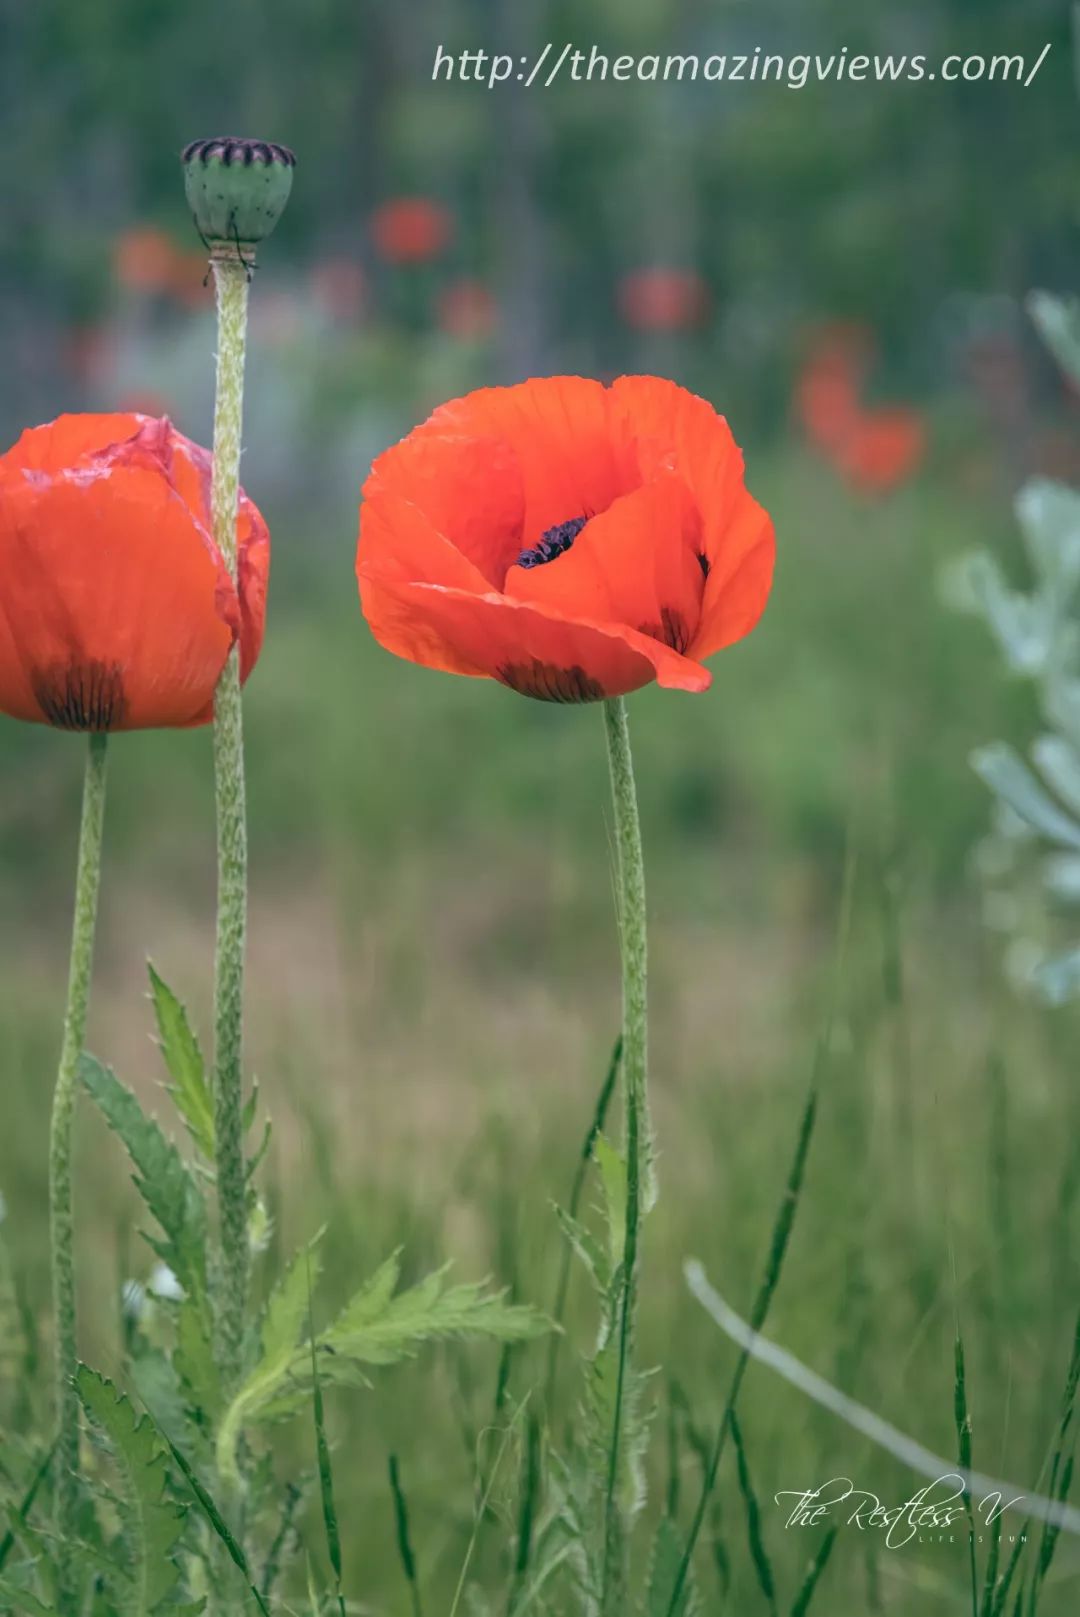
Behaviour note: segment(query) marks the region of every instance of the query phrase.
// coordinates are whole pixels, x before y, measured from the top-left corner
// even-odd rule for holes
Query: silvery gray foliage
[[[1005,964],[1014,981],[1051,1004],[1061,1004],[1080,992],[1080,493],[1062,484],[1038,477],[1026,483],[1017,497],[1016,512],[1030,565],[1030,589],[1012,590],[994,556],[980,551],[964,557],[950,569],[944,587],[951,606],[982,616],[993,634],[1011,673],[1035,683],[1044,729],[1024,756],[1002,740],[979,746],[970,761],[995,798],[991,829],[976,851],[976,865],[985,884],[985,921],[1011,937]],[[1071,379],[1080,387],[1080,303],[1039,292],[1031,295],[1027,308],[1044,341]]]

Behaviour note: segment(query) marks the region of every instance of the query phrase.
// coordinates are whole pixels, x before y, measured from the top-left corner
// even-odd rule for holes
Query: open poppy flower
[[[238,517],[239,591],[212,537],[210,511],[211,456],[162,419],[130,413],[69,415],[27,431],[0,460],[0,713],[71,730],[102,731],[197,725],[211,719],[214,691],[230,649],[239,638],[242,676],[248,675],[262,646],[269,553],[267,526],[253,504],[241,493]]]
[[[744,487],[742,457],[726,423],[707,402],[668,381],[647,377],[622,377],[609,388],[578,377],[556,377],[479,391],[445,405],[376,462],[364,489],[357,563],[362,606],[377,640],[396,655],[444,671],[496,679],[523,694],[551,701],[587,701],[621,695],[655,680],[662,686],[701,692],[711,681],[701,660],[749,633],[765,607],[775,555],[771,520]]]

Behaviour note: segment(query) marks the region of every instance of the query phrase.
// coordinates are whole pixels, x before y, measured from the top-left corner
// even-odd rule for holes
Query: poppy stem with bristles
[[[74,1602],[70,1584],[70,1550],[76,1531],[80,1434],[79,1402],[74,1381],[77,1359],[72,1172],[73,1130],[79,1057],[83,1049],[90,989],[100,874],[105,795],[107,738],[104,732],[90,733],[84,781],[68,988],[61,1053],[51,1115],[49,1171],[51,1253],[55,1339],[55,1409],[57,1422],[56,1489],[56,1524],[59,1555],[59,1608],[66,1615]]]
[[[221,1270],[217,1292],[218,1353],[226,1388],[233,1391],[241,1378],[249,1264],[246,1171],[243,1137],[242,1024],[247,897],[247,840],[239,641],[228,656],[215,696],[214,749],[217,809],[218,885],[215,972],[215,1046],[214,1091],[216,1168],[220,1226]],[[212,513],[214,540],[236,583],[237,579],[237,518],[249,269],[238,252],[215,251],[212,261],[217,303],[218,339],[213,450]]]
[[[624,1428],[637,1292],[639,1227],[650,1198],[645,1184],[650,1174],[651,1140],[647,1090],[647,949],[644,869],[638,809],[625,700],[620,697],[605,701],[604,708],[615,822],[618,907],[623,993],[622,1070],[625,1116],[626,1212],[620,1295],[614,1329],[617,1334],[617,1374],[603,1525],[602,1617],[612,1617],[625,1609],[625,1533],[619,1506],[620,1474],[626,1460]]]

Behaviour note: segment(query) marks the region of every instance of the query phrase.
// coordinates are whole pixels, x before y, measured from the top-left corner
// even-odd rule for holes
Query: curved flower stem
[[[215,697],[214,751],[217,805],[218,889],[215,971],[215,1140],[222,1271],[218,1291],[218,1351],[226,1389],[233,1390],[241,1376],[249,1262],[242,1110],[242,1014],[247,894],[247,842],[239,645],[230,651]],[[238,256],[214,256],[213,267],[217,299],[218,341],[213,452],[212,510],[214,539],[233,577],[237,580],[237,522],[245,344],[249,270]]]
[[[60,1555],[60,1604],[63,1611],[70,1600],[68,1548],[74,1534],[78,1497],[79,1436],[80,1426],[79,1403],[73,1380],[77,1362],[72,1173],[72,1148],[78,1062],[83,1048],[90,988],[100,874],[105,795],[107,738],[104,732],[90,734],[83,792],[68,989],[60,1060],[52,1107],[50,1138],[50,1230],[55,1338],[55,1409],[58,1434],[56,1504],[56,1522]]]
[[[627,1194],[621,1294],[615,1326],[618,1334],[616,1394],[605,1503],[601,1613],[622,1612],[625,1550],[618,1494],[623,1452],[625,1394],[631,1367],[633,1327],[637,1293],[638,1243],[641,1217],[652,1197],[647,1185],[651,1166],[651,1137],[647,1090],[647,950],[644,869],[636,793],[625,702],[621,697],[605,701],[604,708],[615,821],[623,998],[622,1068],[625,1115]]]

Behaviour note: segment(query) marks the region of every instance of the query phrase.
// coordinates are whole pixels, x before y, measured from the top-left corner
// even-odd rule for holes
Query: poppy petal
[[[40,486],[31,476],[18,489],[6,478],[0,508],[0,573],[6,584],[0,600],[0,699],[10,716],[81,728],[126,729],[197,722],[208,706],[240,619],[234,590],[216,550],[195,524],[191,512],[168,482],[151,469],[132,465],[84,477],[57,477]]]
[[[520,550],[525,504],[521,470],[513,447],[498,437],[457,435],[436,417],[378,458],[362,491],[365,507],[387,492],[420,508],[428,522],[482,574],[481,589],[500,588],[508,566]],[[391,541],[385,549],[392,556],[396,545]],[[365,546],[375,542],[365,536]]]
[[[493,594],[481,595],[425,583],[393,582],[369,575],[361,568],[359,572],[362,606],[376,639],[389,651],[420,664],[447,672],[497,679],[524,694],[560,701],[594,700],[628,693],[656,679],[661,685],[695,691],[705,690],[711,681],[708,671],[651,637],[612,625],[567,620],[540,606]]]
[[[357,552],[357,571],[392,582],[422,581],[484,594],[490,592],[490,584],[484,574],[433,523],[423,509],[398,493],[385,490],[367,498],[362,508],[360,537]]]
[[[25,470],[56,475],[67,472],[88,456],[95,455],[127,442],[134,438],[149,418],[130,412],[99,414],[65,414],[44,425],[24,430],[17,443],[0,458],[0,478]]]
[[[500,440],[510,446],[520,468],[524,497],[520,549],[536,543],[549,528],[580,515],[590,515],[605,510],[625,489],[622,465],[610,431],[610,405],[607,391],[598,381],[572,376],[535,379],[512,387],[481,389],[438,409],[430,420],[443,433]]]
[[[606,511],[587,522],[568,550],[548,563],[530,568],[511,567],[506,580],[506,594],[556,610],[566,617],[627,626],[665,642],[679,652],[687,651],[698,629],[705,579],[700,560],[702,518],[679,477],[667,472],[639,490],[617,499]]]
[[[706,656],[750,631],[765,608],[772,576],[775,541],[771,522],[743,484],[743,458],[725,420],[703,399],[662,378],[620,377],[611,387],[614,404],[621,417],[620,429],[645,478],[662,468],[674,470],[685,481],[703,516],[703,553],[708,571],[702,610],[702,629],[691,650],[694,656]]]

